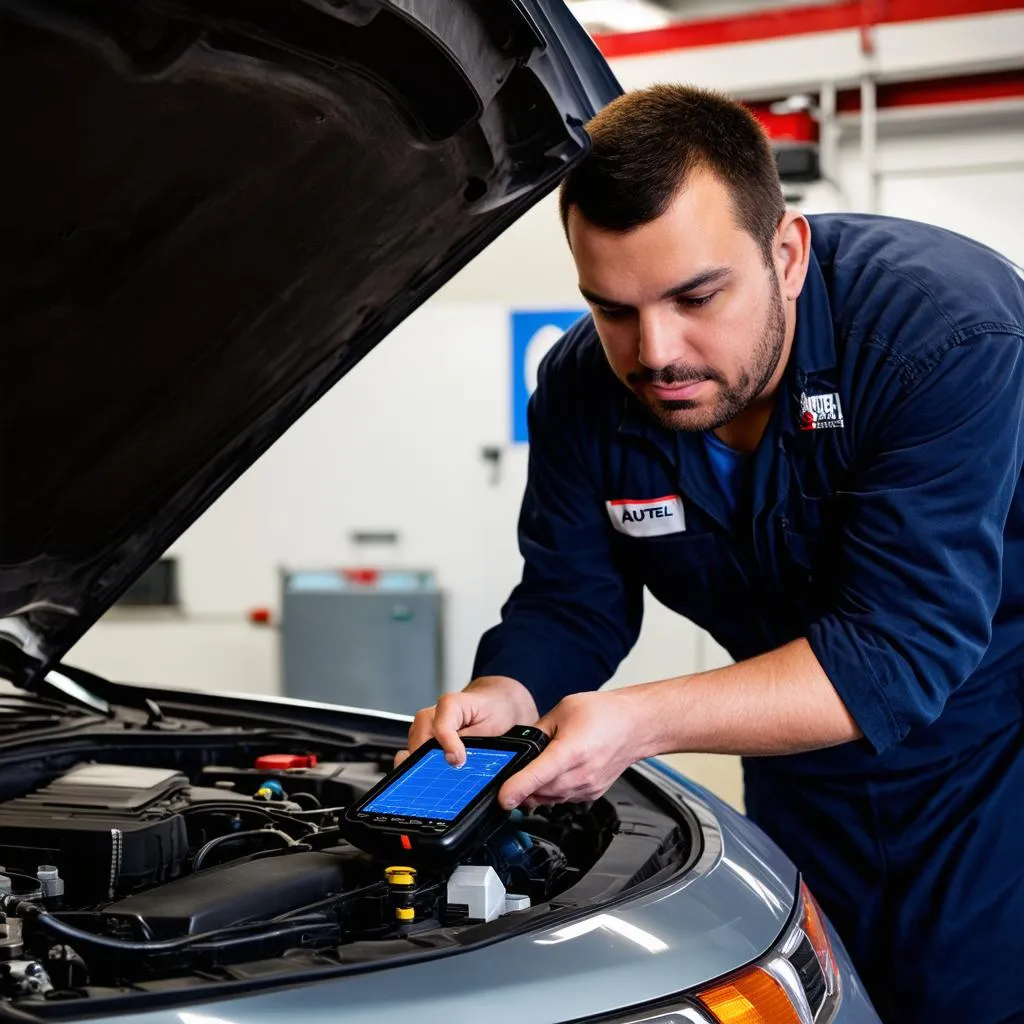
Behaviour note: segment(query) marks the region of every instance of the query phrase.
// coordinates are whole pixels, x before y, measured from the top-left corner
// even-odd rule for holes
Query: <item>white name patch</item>
[[[638,500],[624,499],[606,502],[606,507],[613,526],[618,532],[634,537],[653,537],[686,531],[683,503],[677,494],[658,498]]]

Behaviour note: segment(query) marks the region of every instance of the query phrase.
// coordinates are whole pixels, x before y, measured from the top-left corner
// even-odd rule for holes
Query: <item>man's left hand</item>
[[[641,714],[641,702],[625,689],[575,694],[567,697],[536,723],[551,739],[544,751],[532,762],[504,784],[499,794],[501,805],[509,810],[525,802],[529,805],[592,801],[601,796],[628,766],[646,756],[646,729]]]

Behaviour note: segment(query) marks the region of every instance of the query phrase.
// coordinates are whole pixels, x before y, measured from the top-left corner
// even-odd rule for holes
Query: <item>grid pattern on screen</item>
[[[463,767],[455,768],[448,764],[442,750],[432,750],[415,766],[363,808],[365,812],[380,814],[392,814],[415,818],[451,821],[517,754],[513,751],[467,748],[467,760]]]

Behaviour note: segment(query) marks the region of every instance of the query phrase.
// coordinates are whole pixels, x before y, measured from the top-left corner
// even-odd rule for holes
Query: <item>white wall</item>
[[[526,475],[526,446],[509,444],[510,405],[507,306],[453,301],[426,305],[396,331],[291,430],[170,551],[179,558],[185,618],[130,609],[113,612],[79,644],[69,659],[113,676],[176,685],[277,691],[275,634],[244,622],[248,609],[279,606],[279,569],[371,565],[434,569],[446,594],[445,685],[450,690],[468,682],[477,639],[492,623],[521,569],[514,528]],[[697,670],[703,662],[696,629],[665,613],[672,645],[642,644],[618,678],[633,680]],[[399,544],[364,551],[349,540],[353,530],[396,530]],[[497,480],[480,454],[484,445],[499,445],[503,453]]]
[[[248,608],[278,605],[278,568],[330,567],[366,563],[435,569],[447,594],[445,686],[456,689],[468,679],[477,637],[491,623],[520,570],[514,527],[526,469],[526,448],[509,444],[510,308],[581,308],[571,259],[564,244],[553,197],[529,213],[377,349],[310,412],[170,550],[180,558],[185,615],[175,617],[114,610],[79,644],[67,660],[115,678],[174,686],[277,693],[277,632],[246,623]],[[1024,123],[975,124],[965,119],[919,127],[886,126],[878,145],[878,211],[931,221],[980,238],[1024,264]],[[650,600],[642,639],[614,679],[613,685],[659,678],[724,663],[726,655],[702,633]],[[867,189],[855,131],[845,131],[840,149],[837,189],[821,186],[805,197],[806,209],[863,208]],[[642,84],[644,68],[664,79],[710,76],[709,54],[703,51],[617,62],[626,84]],[[689,772],[739,805],[739,769],[735,759],[690,758],[681,762]],[[713,64],[724,83],[750,77],[749,46],[719,49]],[[395,529],[401,538],[396,548],[358,549],[349,541],[351,530]],[[497,484],[480,454],[484,445],[500,446],[504,455]],[[978,49],[996,24],[987,15],[962,35]],[[782,41],[788,55],[815,53],[815,37]],[[764,69],[757,87],[767,93],[780,76],[793,80],[791,59],[773,81]]]

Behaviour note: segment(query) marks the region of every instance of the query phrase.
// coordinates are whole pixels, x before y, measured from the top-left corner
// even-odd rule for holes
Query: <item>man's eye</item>
[[[679,301],[685,306],[692,308],[698,308],[704,306],[710,302],[719,292],[715,291],[706,295],[700,296],[686,296],[680,297]]]
[[[621,320],[626,318],[629,314],[629,310],[622,307],[602,307],[598,306],[597,310],[601,317],[607,320]]]

